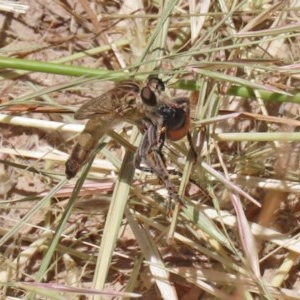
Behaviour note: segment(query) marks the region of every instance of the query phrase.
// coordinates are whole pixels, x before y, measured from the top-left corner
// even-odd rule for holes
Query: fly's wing
[[[140,86],[136,82],[132,81],[126,81],[122,82],[112,89],[106,92],[99,97],[93,99],[82,105],[74,115],[75,119],[79,120],[86,119],[90,119],[94,117],[98,117],[103,120],[108,119],[123,119],[127,117],[127,115],[132,114],[137,107],[136,100],[139,95],[140,90]]]
[[[101,137],[116,124],[126,120],[133,123],[137,123],[138,127],[141,122],[142,112],[138,108],[140,88],[136,82],[132,81],[124,81],[102,95],[82,105],[75,114],[75,119],[79,120],[88,119],[85,127],[82,133],[78,136],[76,145],[75,145],[69,158],[66,162],[66,168],[65,172],[68,179],[74,177],[83,164],[89,159],[89,154],[96,145]]]

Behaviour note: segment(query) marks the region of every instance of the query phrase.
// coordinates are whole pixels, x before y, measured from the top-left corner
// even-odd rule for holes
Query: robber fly
[[[128,122],[137,126],[142,132],[145,125],[143,120],[146,118],[151,122],[155,122],[156,108],[157,102],[165,88],[164,83],[158,78],[153,76],[149,76],[145,87],[142,87],[138,82],[131,80],[122,82],[112,89],[106,92],[99,97],[93,99],[82,105],[73,117],[78,120],[89,119],[82,133],[78,136],[76,145],[75,145],[69,158],[66,162],[66,167],[65,172],[68,179],[73,178],[77,173],[81,167],[87,160],[91,149],[95,147],[101,137],[110,129],[119,123],[124,122]]]

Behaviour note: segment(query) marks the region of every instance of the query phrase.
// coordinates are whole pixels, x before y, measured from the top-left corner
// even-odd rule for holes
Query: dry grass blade
[[[130,184],[132,180],[134,173],[134,169],[131,167],[129,170],[128,166],[133,157],[133,156],[128,154],[124,158],[122,168],[121,166],[119,181],[114,191],[115,192],[112,197],[110,208],[108,212],[108,218],[104,230],[103,235],[103,239],[101,243],[98,262],[97,263],[95,271],[94,288],[99,289],[103,289],[107,275],[109,268],[111,259],[118,235],[121,222],[122,222],[123,215],[126,204],[126,200],[128,196],[130,188]]]
[[[29,8],[29,6],[24,4],[16,3],[12,3],[12,1],[7,1],[1,0],[0,3],[0,10],[3,11],[13,13],[19,13],[24,14]]]
[[[66,180],[62,180],[61,182],[50,191],[47,194],[40,202],[36,205],[23,217],[21,221],[8,231],[6,235],[3,236],[0,240],[0,245],[2,245],[8,240],[13,237],[13,235],[17,233],[22,227],[27,222],[35,215],[36,215],[39,210],[48,203],[49,199],[57,192],[66,184]]]
[[[137,238],[137,242],[141,248],[143,255],[149,264],[150,270],[159,290],[161,294],[164,299],[178,299],[173,285],[169,280],[169,275],[165,268],[159,252],[149,232],[146,228],[142,228],[134,219],[133,215],[126,209],[126,216],[132,231]]]

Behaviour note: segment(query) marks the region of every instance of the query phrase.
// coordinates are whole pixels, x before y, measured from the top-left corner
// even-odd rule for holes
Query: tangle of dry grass
[[[299,299],[299,252],[298,223],[300,158],[298,73],[300,56],[299,39],[299,9],[296,1],[199,1],[193,0],[173,1],[86,1],[39,1],[23,0],[28,9],[20,12],[9,6],[0,16],[1,25],[0,64],[1,69],[0,98],[1,143],[0,148],[0,242],[2,264],[0,270],[1,298],[40,299],[133,298],[140,296],[144,299]],[[140,140],[139,132],[131,124],[124,124],[107,133],[93,152],[96,160],[87,163],[76,178],[68,182],[64,173],[64,164],[83,125],[74,121],[73,113],[80,105],[111,88],[114,82],[133,77],[143,81],[152,72],[158,73],[165,82],[171,97],[179,95],[189,96],[193,106],[193,122],[191,131],[199,156],[196,164],[190,154],[186,140],[174,143],[168,142],[163,149],[171,175],[187,205],[181,211],[175,210],[171,219],[166,214],[165,201],[166,191],[155,175],[132,170],[133,154]]]

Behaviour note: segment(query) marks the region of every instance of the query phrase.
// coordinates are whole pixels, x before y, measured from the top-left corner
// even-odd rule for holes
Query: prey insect
[[[169,211],[171,210],[172,200],[183,205],[183,201],[179,196],[175,186],[169,177],[169,173],[166,166],[166,161],[162,152],[162,148],[166,138],[173,141],[177,141],[187,135],[190,146],[196,158],[196,152],[193,146],[191,136],[189,131],[190,127],[190,107],[189,98],[183,97],[172,99],[172,106],[164,104],[158,104],[157,112],[160,117],[159,122],[150,124],[146,132],[144,133],[143,138],[137,151],[135,156],[134,163],[135,167],[142,170],[155,173],[164,183],[168,192],[169,198],[167,209]],[[145,168],[141,167],[142,162],[148,167]]]

